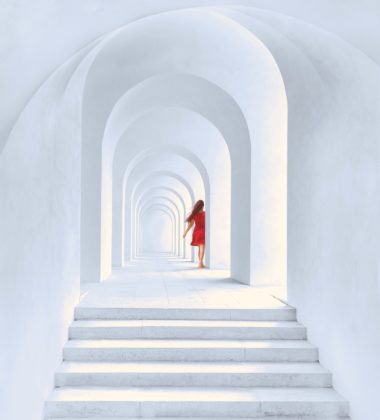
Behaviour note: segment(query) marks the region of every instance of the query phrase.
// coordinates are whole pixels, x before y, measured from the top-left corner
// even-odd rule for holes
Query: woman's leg
[[[205,249],[205,245],[199,245],[199,252],[198,254],[199,258],[199,262],[198,266],[201,268],[205,267],[204,263],[203,259],[204,260]]]

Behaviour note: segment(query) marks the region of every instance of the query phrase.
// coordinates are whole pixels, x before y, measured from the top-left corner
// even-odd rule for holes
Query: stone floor
[[[286,301],[286,289],[279,287],[251,287],[240,283],[232,279],[228,270],[198,269],[193,262],[165,255],[158,256],[147,256],[130,263],[121,269],[115,270],[107,280],[101,283],[82,285],[80,306],[109,307],[125,307],[142,308],[146,307],[183,308],[279,308],[287,306],[281,301]]]

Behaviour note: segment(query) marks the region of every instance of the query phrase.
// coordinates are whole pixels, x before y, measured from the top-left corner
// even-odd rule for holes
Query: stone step
[[[98,363],[64,362],[59,368],[55,376],[55,384],[59,387],[91,386],[124,387],[164,386],[185,387],[199,386],[204,387],[293,387],[331,387],[332,383],[331,374],[318,363],[247,363],[225,362],[204,362],[180,363],[176,362]]]
[[[243,321],[229,320],[225,321],[221,320],[82,320],[73,322],[69,330],[69,335],[70,339],[133,339],[138,338],[161,339],[169,339],[174,338],[183,339],[240,339],[263,340],[276,339],[297,340],[306,338],[306,331],[305,327],[294,321]]]
[[[317,416],[309,417],[311,416],[303,417],[305,416],[289,417],[290,416],[282,417],[275,417],[271,416],[270,418],[266,417],[239,417],[239,420],[350,420],[350,417],[323,417]],[[230,417],[221,417],[216,417],[167,417],[143,418],[146,420],[158,420],[156,419],[165,420],[230,420]],[[116,418],[104,417],[95,417],[91,416],[86,418],[89,420],[113,420]],[[117,417],[118,420],[141,420],[141,417]],[[63,417],[67,420],[83,420],[83,418],[77,417]],[[55,417],[44,418],[47,420],[62,420],[62,417],[59,418]]]
[[[97,418],[106,416],[110,418],[125,417],[210,417],[226,416],[230,418],[274,416],[310,416],[341,417],[348,416],[348,403],[332,389],[328,388],[191,388],[184,387],[126,388],[84,388],[56,388],[46,403],[46,417],[78,417],[82,418],[91,417]]]
[[[157,319],[164,320],[168,319],[179,320],[230,320],[275,321],[292,321],[296,320],[296,310],[288,306],[279,304],[279,308],[242,308],[238,309],[222,308],[168,308],[164,307],[152,308],[141,308],[95,307],[77,306],[75,309],[75,319],[79,320],[92,319],[103,319],[118,320],[137,319],[152,320]]]
[[[315,362],[318,358],[318,351],[316,347],[304,340],[251,340],[140,340],[69,340],[64,347],[63,356],[65,361],[114,361],[118,362],[125,361],[235,361],[288,362]]]

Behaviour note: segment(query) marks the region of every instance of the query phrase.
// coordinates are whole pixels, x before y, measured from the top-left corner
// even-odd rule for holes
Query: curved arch
[[[158,108],[179,107],[190,110],[199,114],[207,120],[219,130],[224,138],[231,154],[238,153],[238,157],[249,151],[250,137],[247,122],[241,109],[232,96],[216,84],[202,77],[187,73],[170,72],[152,76],[139,82],[121,96],[111,110],[106,122],[102,143],[104,162],[112,160],[117,144],[127,127],[146,113]],[[225,122],[223,116],[227,111],[231,119]],[[237,147],[231,147],[233,137]]]
[[[240,72],[242,68],[253,68],[259,72],[263,71],[261,76],[258,79],[264,78],[256,86],[252,73],[243,75],[244,71],[240,74],[240,81],[247,77],[244,92],[238,90],[220,74],[214,72],[214,69],[206,67],[204,61],[201,65],[197,60],[197,56],[193,64],[194,66],[190,72],[196,75],[211,80],[218,85],[230,92],[235,99],[241,103],[245,113],[251,114],[248,119],[252,128],[259,123],[260,130],[255,133],[256,138],[259,144],[263,143],[260,138],[268,138],[265,132],[269,128],[262,125],[262,119],[257,115],[257,109],[254,109],[253,103],[258,102],[262,99],[261,91],[264,95],[266,101],[275,89],[277,102],[279,98],[278,93],[283,86],[281,78],[275,63],[269,52],[265,48],[249,31],[242,30],[239,25],[231,24],[231,20],[225,17],[217,15],[214,13],[206,13],[207,27],[208,32],[211,25],[217,33],[224,25],[228,25],[228,36],[219,32],[228,45],[233,37],[239,40],[238,49],[243,47],[251,50],[253,56],[239,55],[240,51],[235,51],[239,58]],[[234,201],[240,201],[240,207],[236,208],[232,218],[236,222],[233,231],[233,242],[236,241],[236,247],[232,245],[233,259],[233,275],[248,283],[250,276],[249,258],[250,254],[250,216],[249,212],[250,198],[250,180],[247,182],[239,182],[239,185],[248,185],[248,191],[245,191],[244,197],[232,197]],[[187,11],[176,15],[186,26],[191,21],[198,27],[197,36],[201,34],[203,30],[203,22],[200,18],[201,14],[193,11]],[[100,83],[100,79],[96,79],[97,72],[102,66],[102,60],[109,62],[109,58],[104,50],[98,56],[94,65],[89,73],[89,80],[95,81]],[[233,168],[233,173],[243,172],[241,175],[250,178],[250,169],[249,168],[250,154],[245,154],[237,167]],[[127,37],[129,32],[132,28],[131,27],[118,33],[118,39],[114,38],[107,48],[112,44],[115,48],[113,52],[117,50],[117,45],[129,46]],[[259,204],[256,208],[258,209],[259,213],[257,217],[261,216],[262,209],[260,205],[265,202],[265,198],[260,199],[264,191],[260,191],[260,184],[258,180],[258,186],[252,190],[260,192],[255,201]],[[150,37],[144,32],[145,22],[133,27],[138,30],[142,42]],[[91,94],[96,92],[92,90],[85,89],[85,101],[87,105],[93,103],[94,97],[90,98]],[[149,26],[159,27],[164,22],[159,19],[149,19]],[[265,246],[264,236],[261,232],[255,232],[257,245],[264,241],[262,246]],[[165,25],[165,31],[172,32],[174,40],[174,33],[177,29],[177,21],[174,26],[172,21],[169,27]],[[116,72],[122,69],[125,78],[125,69],[122,64],[118,69],[108,67],[117,79]],[[219,54],[217,46],[215,50],[211,48],[214,63],[218,61],[217,55]],[[265,107],[266,112],[276,112],[282,107]],[[255,66],[248,65],[248,61],[252,59],[255,54]],[[141,81],[144,77],[144,71],[142,68],[139,75]],[[280,165],[270,165],[272,170],[275,168],[279,171]],[[179,38],[183,37],[183,26],[180,24],[182,33],[178,33]],[[249,91],[255,85],[255,93],[251,95]],[[276,118],[278,122],[282,120],[281,112]],[[246,61],[247,66],[242,66],[243,56]],[[261,161],[260,170],[263,171],[265,166]],[[271,211],[266,211],[267,218],[270,218]],[[86,127],[84,127],[84,136],[88,134]],[[211,47],[210,41],[207,41],[207,48]],[[104,103],[105,108],[109,102],[107,99]],[[235,66],[235,59],[230,62]],[[123,91],[128,90],[120,85]],[[223,60],[229,62],[224,55]],[[176,67],[180,68],[181,66],[178,62]],[[264,66],[257,65],[260,61]],[[110,97],[116,92],[110,92]],[[167,44],[165,51],[169,51]],[[161,18],[166,20],[166,15]],[[98,120],[96,123],[104,123]],[[186,42],[190,41],[186,37]],[[115,103],[114,98],[111,103]],[[243,169],[248,167],[248,171]],[[238,188],[233,188],[234,192]],[[188,65],[185,69],[189,70]],[[255,229],[256,224],[252,225]],[[242,203],[248,203],[243,206]],[[163,68],[161,72],[165,72]],[[249,98],[249,102],[245,101]],[[235,234],[239,231],[239,235]]]
[[[166,170],[161,170],[159,171],[155,171],[153,172],[149,175],[136,184],[137,190],[141,184],[147,180],[151,178],[151,179],[162,176],[172,178],[176,180],[184,186],[190,197],[191,204],[195,202],[195,197],[194,192],[190,184],[180,175],[174,172]]]
[[[249,133],[243,116],[234,100],[220,88],[204,79],[186,74],[168,74],[154,77],[141,83],[123,96],[115,107],[108,121],[104,138],[105,143],[111,139],[115,141],[122,135],[128,124],[132,124],[144,115],[157,109],[156,105],[162,103],[159,108],[170,107],[177,101],[181,101],[180,108],[190,109],[205,118],[222,136],[228,134],[231,140],[237,143],[237,139],[245,139],[245,143],[249,145]],[[211,244],[211,237],[206,238],[208,242],[207,261],[208,265],[214,265],[213,261],[217,262],[217,267],[224,263],[224,267],[230,267],[230,203],[224,206],[219,211],[211,210],[215,217],[215,224],[221,226],[228,221],[228,227],[224,231],[224,238],[215,243],[223,243],[227,244],[226,250],[221,247],[215,249]],[[119,219],[124,219],[117,209],[123,207],[118,203],[119,197],[117,193],[113,194],[114,208],[113,216],[116,227],[113,231],[118,237],[115,243],[120,243],[119,234]],[[157,102],[151,103],[148,98],[138,112],[134,113],[132,117],[128,118],[128,106],[134,106],[142,93]],[[235,147],[241,155],[236,157],[239,163],[238,169],[233,173],[237,174],[242,167],[244,160],[249,154],[245,152],[245,147]],[[163,103],[159,93],[153,89],[154,86],[159,87],[161,95],[166,95],[170,91],[169,87],[173,88],[175,84],[175,89],[172,94],[165,98]],[[119,119],[123,122],[117,129],[110,129]],[[224,119],[219,117],[224,109],[230,118]],[[210,213],[207,212],[207,226],[211,226]],[[126,156],[126,148],[125,152],[117,151],[116,156]],[[225,166],[225,170],[229,174],[231,161],[229,156],[229,165]],[[116,256],[114,262],[119,260],[120,251],[116,250]],[[114,183],[113,192],[118,191],[117,181]],[[201,168],[202,163],[198,160],[201,172],[205,174],[206,170]],[[142,157],[134,157],[133,162],[138,162]],[[234,121],[229,128],[225,121]],[[248,184],[246,182],[238,181],[239,186]],[[210,98],[214,95],[215,103],[210,102]],[[128,151],[133,154],[133,150],[128,147]],[[196,109],[203,106],[203,111]],[[227,148],[231,147],[226,142]],[[117,180],[117,174],[113,178]],[[212,106],[213,110],[207,109]],[[173,150],[175,146],[170,146]],[[230,195],[229,188],[227,194]],[[124,176],[126,178],[128,171]]]
[[[80,95],[77,95],[83,88],[90,67],[94,64],[99,52],[104,48],[108,48],[108,44],[114,37],[119,35],[121,31],[117,30],[98,41],[92,43],[85,58],[81,61],[77,69],[73,73],[71,79],[66,73],[63,79],[66,84],[68,78],[69,81],[65,90],[63,84],[60,90],[63,94],[56,100],[64,103],[65,112],[70,111],[66,115],[74,116],[73,121],[77,121],[80,128],[79,113],[75,114],[78,110],[78,102],[80,102]],[[315,44],[321,44],[331,42],[334,46],[336,51],[339,47],[343,47],[348,50],[352,50],[356,56],[361,54],[357,49],[351,46],[345,46],[345,43],[339,40],[334,36],[323,31],[321,29],[309,24],[301,23],[305,28],[303,32],[305,43],[318,38],[318,40]],[[286,28],[281,23],[289,20],[288,16],[270,11],[263,11],[262,9],[250,8],[256,15],[259,20],[264,20],[272,26],[277,27],[279,32],[286,35]],[[54,73],[49,82],[57,79],[62,76],[63,72],[67,66],[65,65]],[[311,65],[317,69],[321,63],[317,63],[314,60]],[[44,89],[40,89],[35,96],[41,98],[41,91]],[[292,18],[291,20],[299,24],[302,22],[300,20]],[[310,57],[314,58],[315,54],[314,51],[310,51]],[[69,111],[68,103],[75,105]],[[325,80],[325,75],[320,67],[320,72]],[[294,39],[295,44],[299,45],[298,40]],[[30,110],[28,106],[23,114]],[[223,13],[227,10],[224,6]],[[293,31],[292,36],[298,31]],[[295,57],[295,62],[298,62],[297,57]],[[291,60],[294,68],[295,63]],[[218,9],[218,14],[222,11]],[[13,131],[13,135],[18,134]],[[238,22],[238,26],[242,22]],[[74,57],[73,62],[75,63]]]
[[[159,211],[167,215],[171,224],[172,234],[168,236],[171,238],[171,255],[176,255],[174,242],[175,236],[174,227],[175,221],[173,220],[173,216],[170,212],[165,206],[161,206],[153,204],[147,207],[141,216],[142,219],[144,219],[148,213],[152,212]],[[134,259],[138,259],[140,256],[146,258],[144,251],[143,241],[144,233],[144,225],[143,223],[139,231],[139,241],[136,245],[136,250],[135,254]]]
[[[157,191],[161,191],[162,190],[166,192],[167,191],[171,193],[176,196],[181,204],[182,204],[182,208],[183,210],[182,215],[185,215],[185,210],[186,208],[185,203],[183,199],[179,193],[175,190],[169,187],[163,186],[156,186],[143,191],[138,196],[137,192],[132,196],[132,200],[135,205],[138,206],[141,201],[144,197],[144,196]]]
[[[140,195],[137,194],[137,191],[132,197],[132,205],[137,209],[140,203],[145,196],[146,195],[154,194],[160,191],[171,194],[176,197],[176,199],[180,202],[181,206],[181,211],[179,211],[179,223],[180,229],[184,229],[186,214],[186,207],[185,202],[180,194],[174,189],[169,187],[163,186],[156,186],[142,191]],[[181,246],[179,243],[179,247],[184,257],[186,257],[186,245],[184,240]]]
[[[187,207],[184,199],[181,195],[176,189],[169,187],[165,185],[146,186],[146,189],[144,189],[144,180],[138,184],[137,189],[136,189],[132,198],[134,200],[138,200],[138,199],[145,191],[162,190],[168,191],[175,195],[181,203],[182,204],[183,212],[184,216],[186,213],[186,209]],[[141,188],[142,190],[141,194],[138,193]],[[146,179],[145,177],[145,181],[146,183]]]
[[[117,240],[119,233],[119,231],[114,232],[113,241],[113,253],[117,255],[118,250],[120,249],[120,256],[121,260],[115,260],[115,266],[123,265],[125,261],[129,260],[130,256],[130,253],[127,248],[125,250],[125,239],[128,235],[129,231],[125,226],[125,220],[124,220],[127,216],[124,215],[123,220],[122,218],[121,242],[118,242]],[[144,180],[150,177],[159,177],[160,175],[165,176],[171,177],[179,182],[184,185],[188,192],[191,198],[191,202],[194,203],[195,199],[194,192],[192,188],[185,178],[178,174],[174,172],[166,170],[162,170],[158,171],[152,171],[150,174],[140,181],[141,184]],[[124,213],[124,204],[123,206],[123,215]],[[137,187],[140,186],[138,182]]]
[[[136,228],[138,228],[140,221],[140,216],[141,212],[145,205],[146,205],[153,201],[156,202],[161,202],[170,203],[167,205],[173,207],[173,211],[175,215],[175,249],[178,256],[180,252],[180,233],[181,215],[180,210],[175,202],[171,198],[164,196],[158,196],[156,195],[150,196],[148,192],[141,197],[141,201],[135,204],[134,220],[132,234],[134,234],[133,243],[136,244],[137,235],[136,234]]]
[[[178,220],[172,208],[170,213],[173,214],[172,225],[173,226],[172,233],[172,249],[174,254],[178,256]],[[142,219],[140,214],[136,222],[136,226],[137,230],[136,231],[137,235],[135,237],[134,248],[135,250],[133,258],[136,258],[139,248],[141,241],[141,237],[139,234],[142,230]],[[147,204],[147,207],[155,207],[153,206],[159,207],[160,203],[152,203],[151,205]],[[170,209],[170,205],[166,205],[161,203],[161,205],[169,209]],[[142,214],[146,214],[144,210]]]
[[[207,169],[206,168],[198,156],[185,147],[174,145],[165,145],[161,146],[148,148],[145,152],[147,154],[141,154],[144,158],[151,157],[155,155],[170,154],[183,157],[190,162],[196,168],[200,175],[202,179],[206,195],[208,195],[210,191],[210,182]],[[123,181],[123,191],[125,190],[127,177],[124,174]],[[125,172],[126,175],[127,171],[131,174],[128,167]],[[136,189],[136,184],[133,189],[133,194]],[[138,165],[129,169],[133,170]],[[139,163],[143,162],[142,158]]]
[[[186,215],[191,209],[195,200],[195,196],[192,188],[185,178],[184,178],[177,173],[166,170],[162,170],[160,171],[154,171],[140,180],[136,182],[136,193],[145,183],[149,188],[155,184],[151,181],[157,182],[156,188],[167,188],[167,181],[162,183],[161,179],[168,179],[178,183],[184,190],[182,194],[186,192],[188,196],[186,203],[183,199],[183,203]],[[120,259],[122,255],[122,259],[114,261],[114,266],[120,266],[124,265],[124,259],[128,260],[129,256],[124,253],[124,243],[125,239],[128,235],[128,229],[125,228],[125,222],[123,218],[122,222],[121,241],[121,248],[120,243],[115,241],[119,236],[114,233],[113,240],[113,251],[114,259],[120,252]],[[192,260],[194,259],[194,249],[192,248],[188,249],[185,242],[183,244],[184,250],[184,254]],[[182,197],[174,188],[170,188],[177,193],[182,199]]]
[[[161,202],[155,202],[151,203],[147,202],[140,210],[138,217],[136,221],[136,232],[141,231],[141,221],[140,216],[146,209],[154,207],[159,208],[165,208],[172,218],[173,229],[172,234],[172,249],[174,254],[178,256],[178,238],[177,240],[178,232],[178,220],[175,213],[169,204],[159,203]],[[134,245],[134,249],[133,258],[135,258],[137,254],[138,246],[138,237],[136,234]]]
[[[146,112],[139,118],[134,120],[131,128],[123,134],[122,140],[118,143],[114,161],[113,178],[113,233],[117,235],[115,253],[114,264],[118,262],[121,254],[118,243],[121,243],[120,230],[121,219],[127,220],[119,209],[125,208],[121,204],[119,195],[121,171],[125,170],[123,183],[132,169],[133,165],[141,162],[144,158],[158,152],[174,152],[189,159],[197,166],[203,177],[206,188],[206,198],[210,212],[206,213],[208,219],[206,224],[214,234],[209,234],[206,261],[210,267],[230,268],[230,238],[231,234],[230,225],[230,183],[231,163],[228,148],[219,130],[206,119],[194,112],[186,110],[182,107],[160,107]],[[209,138],[206,134],[203,141],[210,143],[210,148],[202,149],[201,145],[191,144],[191,134],[194,130],[194,137],[200,136],[196,129],[202,121],[201,128],[212,127]],[[180,143],[183,133],[176,133],[174,128],[180,128],[182,123],[186,124],[189,117],[196,118],[192,125],[187,130],[183,130],[188,137],[182,140],[186,147]],[[147,128],[166,121],[165,127],[170,127],[167,133],[163,134],[161,129],[157,130]],[[154,137],[155,145],[149,149],[139,151],[145,144],[142,139],[150,140]],[[216,204],[220,200],[224,206],[217,208]],[[211,192],[210,182],[211,177],[214,186]],[[143,126],[143,131],[139,131],[138,126]],[[134,138],[139,138],[139,142],[134,142]],[[214,215],[210,221],[210,214]],[[200,154],[199,159],[195,152]],[[128,161],[133,163],[127,166]],[[138,152],[137,156],[131,157]],[[150,129],[152,134],[148,135]],[[125,198],[120,199],[125,202]],[[120,135],[121,131],[116,135]]]
[[[318,276],[311,272],[310,268],[324,261],[319,255],[312,255],[308,246],[302,247],[309,242],[322,239],[326,244],[331,238],[334,249],[342,244],[325,230],[317,232],[319,228],[327,228],[318,220],[314,227],[310,229],[310,215],[313,211],[315,215],[320,209],[315,206],[297,206],[300,200],[313,201],[314,196],[310,193],[310,185],[319,187],[318,192],[332,185],[337,189],[345,185],[333,170],[333,162],[327,162],[331,177],[327,180],[323,174],[316,174],[315,170],[318,160],[323,160],[325,151],[323,144],[332,139],[340,142],[346,133],[344,149],[347,155],[340,156],[343,166],[351,162],[350,158],[357,151],[355,167],[347,170],[350,177],[360,174],[360,169],[370,162],[371,166],[368,171],[362,171],[364,182],[368,180],[370,188],[364,192],[369,196],[376,193],[371,180],[376,179],[378,168],[373,168],[374,153],[371,161],[368,156],[375,148],[377,131],[377,109],[370,110],[366,116],[354,103],[357,96],[361,95],[362,103],[369,107],[377,100],[370,87],[378,85],[378,66],[369,65],[357,50],[346,45],[332,36],[328,38],[318,30],[308,25],[308,30],[300,31],[293,26],[288,32],[282,26],[280,30],[294,40],[297,32],[304,38],[299,43],[305,49],[310,47],[310,57],[317,57],[314,46],[326,48],[326,55],[323,51],[320,62],[311,63],[321,71],[323,83],[332,83],[332,77],[336,77],[339,82],[331,85],[331,92],[323,96],[323,101],[331,101],[332,120],[320,120],[320,114],[310,116],[305,124],[301,119],[306,112],[299,112],[298,118],[294,119],[295,114],[307,103],[307,98],[315,98],[315,86],[308,86],[306,77],[299,83],[296,76],[303,76],[295,72],[289,71],[288,93],[293,90],[304,90],[303,101],[298,102],[292,111],[292,146],[290,155],[291,165],[289,169],[290,179],[290,223],[291,231],[289,236],[292,264],[292,286],[294,291],[298,286],[306,287],[298,280],[308,278],[313,286],[308,286],[308,294],[312,296],[315,287],[319,286],[321,278],[331,279],[331,273],[339,277],[344,273],[332,270],[322,271],[318,270]],[[78,71],[70,80],[70,73],[61,68],[58,77],[56,73],[39,91],[28,106],[12,132],[10,145],[4,152],[2,163],[2,169],[9,176],[8,180],[13,181],[14,191],[20,184],[24,189],[23,199],[31,202],[30,221],[38,215],[42,220],[47,213],[33,206],[33,196],[26,192],[25,184],[32,193],[37,186],[36,180],[50,177],[50,197],[54,202],[65,203],[65,217],[61,224],[63,236],[59,250],[63,257],[57,261],[56,255],[36,255],[32,272],[42,263],[46,262],[46,270],[53,268],[55,272],[63,272],[66,266],[76,267],[76,247],[80,242],[78,229],[82,229],[76,217],[81,205],[78,199],[81,190],[75,183],[80,177],[80,163],[77,159],[80,155],[81,133],[81,112],[82,90],[86,77]],[[374,132],[363,136],[365,146],[360,150],[354,146],[355,139],[350,132],[356,127],[347,119],[347,115],[357,115],[374,125]],[[94,154],[94,160],[83,152],[83,192],[92,183],[100,183],[98,154]],[[26,165],[19,157],[35,149],[37,150],[46,146],[44,152],[57,158],[57,173],[52,173],[50,164],[48,168],[40,165],[40,155],[33,154]],[[94,202],[83,200],[83,208],[82,220],[87,216],[86,212],[98,212],[98,191],[90,197]],[[100,265],[92,253],[89,260],[90,275],[83,280],[96,281],[99,277],[97,268],[91,272],[92,266]],[[27,174],[32,167],[37,169],[38,176],[31,180],[21,180],[18,169],[24,169]],[[95,224],[84,227],[82,254],[86,252],[86,246],[89,242],[86,235],[98,222],[94,215]],[[20,250],[13,245],[5,255],[23,254],[29,243],[22,245],[20,240]],[[361,264],[365,263],[367,267],[374,267],[376,263],[376,256],[371,255],[361,260]],[[294,57],[293,51],[287,51],[294,70],[299,63],[298,57]],[[19,204],[10,210],[21,219],[24,211]],[[342,69],[348,62],[342,59],[343,55],[349,56],[354,64],[351,69]],[[358,202],[361,198],[363,208],[368,201],[365,195],[356,189]],[[349,273],[351,265],[346,265],[348,277],[347,284],[357,280],[354,274]],[[11,191],[6,191],[6,201],[11,202],[18,196]],[[47,239],[42,245],[42,249],[47,249],[56,244]],[[356,230],[366,228],[357,216]],[[351,256],[351,251],[339,255],[349,261]],[[63,185],[62,180],[66,176],[64,188],[54,191],[56,185]],[[73,278],[79,277],[74,267],[69,276]],[[226,34],[234,24],[225,22]],[[332,68],[339,67],[334,73],[325,68],[326,64]],[[49,110],[50,108],[59,109],[59,117]],[[6,207],[4,221],[11,220]],[[11,237],[14,233],[7,227],[4,232]],[[27,143],[30,138],[36,139],[29,149]],[[86,171],[92,164],[96,169],[91,173]],[[357,83],[351,90],[350,77]],[[376,274],[372,270],[367,277],[372,279]],[[153,67],[152,72],[161,72],[161,68]],[[364,130],[358,130],[355,134],[367,134]],[[366,221],[376,222],[372,215]],[[316,129],[320,121],[322,126],[320,130]],[[334,120],[334,127],[329,127],[330,122]],[[196,32],[198,28],[195,24],[192,29]],[[315,109],[321,104],[317,100]],[[227,68],[226,72],[236,75]],[[339,113],[337,108],[342,108],[343,112]],[[277,25],[276,21],[272,20],[273,26]],[[91,66],[86,57],[86,65]],[[42,192],[43,198],[49,194]],[[354,222],[353,218],[348,218],[349,222]],[[161,58],[167,58],[158,52]],[[94,234],[96,242],[98,232]],[[106,46],[102,40],[101,47]],[[225,61],[228,62],[230,57],[226,57]],[[245,51],[250,54],[249,47]],[[340,205],[346,197],[342,197]],[[297,226],[293,223],[297,218]],[[63,151],[63,156],[57,156]],[[336,141],[332,145],[338,146]],[[353,69],[358,72],[354,75]],[[339,136],[334,137],[337,131]],[[38,126],[34,121],[39,121]],[[94,56],[93,51],[89,55]],[[90,142],[88,137],[85,141]],[[347,107],[342,105],[348,103]]]
[[[122,209],[122,213],[121,217],[124,222],[124,255],[127,260],[131,254],[131,238],[130,233],[132,230],[131,220],[132,210],[131,205],[132,203],[130,197],[132,197],[137,188],[135,180],[140,179],[142,175],[146,176],[156,172],[160,169],[162,171],[168,169],[168,163],[164,163],[162,156],[176,156],[188,162],[194,169],[194,173],[198,173],[200,185],[198,186],[197,191],[201,191],[201,196],[204,196],[207,203],[209,202],[210,194],[210,187],[207,170],[199,159],[190,152],[183,148],[173,147],[164,147],[160,148],[153,148],[145,152],[147,157],[139,162],[137,166],[131,170],[129,180],[133,177],[133,181],[130,181],[123,190],[122,200],[125,204]],[[147,170],[143,169],[148,162],[147,158],[151,159],[151,164]],[[170,171],[174,173],[174,169],[178,172],[179,168],[175,167]],[[181,167],[180,173],[184,171],[186,167]],[[118,219],[116,217],[114,223],[116,224]],[[161,156],[160,162],[156,159]],[[197,185],[193,184],[193,188]]]

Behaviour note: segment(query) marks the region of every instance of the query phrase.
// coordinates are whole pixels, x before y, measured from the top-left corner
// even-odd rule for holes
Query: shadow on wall
[[[217,170],[185,135],[190,123],[211,135],[224,154],[227,147],[231,163],[231,274],[238,279],[258,284],[285,281],[287,263],[290,302],[298,307],[300,319],[307,325],[311,340],[320,347],[322,363],[334,371],[335,385],[351,402],[353,420],[370,420],[380,409],[376,391],[380,387],[377,350],[380,343],[378,324],[380,313],[378,302],[379,197],[379,165],[380,103],[378,66],[358,51],[332,35],[284,15],[253,8],[222,7],[216,11],[205,8],[162,13],[132,23],[90,44],[57,70],[36,93],[16,123],[1,157],[0,189],[3,200],[0,209],[1,246],[0,259],[1,296],[5,296],[0,319],[13,321],[6,325],[7,346],[2,376],[13,380],[5,385],[5,400],[1,405],[4,418],[39,420],[54,370],[59,360],[71,312],[79,294],[79,279],[98,282],[111,268],[114,218],[121,238],[126,219],[122,215],[132,190],[124,182],[125,171],[134,169],[133,158],[154,146],[154,135],[144,123],[170,112],[158,108],[175,108],[183,123],[176,126],[181,135],[171,146],[185,148],[199,158],[211,185],[208,199],[203,176],[204,192],[212,215],[219,206]],[[194,195],[201,172],[198,167],[181,185]],[[162,149],[166,126],[158,123],[154,127]],[[151,140],[138,147],[142,134]],[[119,238],[120,256],[125,243]],[[174,162],[170,172],[179,172]],[[128,153],[117,153],[125,147]]]

